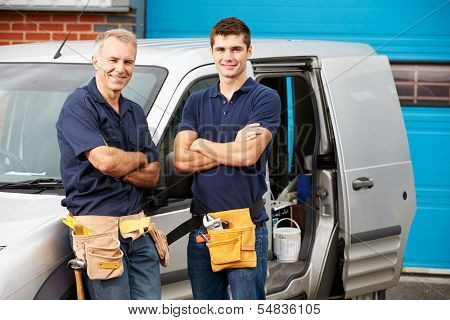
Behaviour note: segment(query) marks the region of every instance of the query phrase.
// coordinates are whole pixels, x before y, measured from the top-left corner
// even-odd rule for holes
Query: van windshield
[[[0,65],[2,77],[0,77],[0,182],[12,182],[48,178],[60,178],[59,162],[60,158],[55,125],[63,104],[68,95],[77,88],[86,85],[94,75],[93,66],[86,64],[54,64],[40,63],[30,64],[20,63],[16,64],[6,63]],[[155,67],[136,67],[132,79],[123,92],[123,96],[139,104],[147,114],[153,104],[167,74],[166,69]]]

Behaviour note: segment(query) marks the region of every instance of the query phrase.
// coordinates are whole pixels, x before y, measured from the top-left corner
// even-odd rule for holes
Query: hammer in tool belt
[[[83,269],[86,269],[86,262],[75,258],[75,259],[70,260],[68,263],[68,267],[74,270],[76,285],[77,296],[77,300],[85,300],[85,297],[83,285],[82,272]],[[79,224],[74,224],[73,227],[74,234],[82,234],[84,233],[83,226]]]

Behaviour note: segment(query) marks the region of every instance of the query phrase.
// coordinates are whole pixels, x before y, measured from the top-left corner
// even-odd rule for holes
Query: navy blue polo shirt
[[[61,203],[70,212],[76,215],[99,215],[120,216],[138,213],[142,206],[143,191],[133,185],[119,181],[103,174],[90,163],[85,156],[84,152],[99,146],[105,145],[119,148],[125,151],[139,151],[147,154],[149,163],[158,160],[158,154],[149,132],[145,114],[139,105],[121,96],[119,100],[120,115],[108,104],[100,93],[93,78],[87,86],[77,89],[68,97],[63,106],[58,120],[56,124],[58,141],[61,154],[60,168],[66,196]]]
[[[192,190],[197,205],[207,212],[214,212],[249,207],[267,191],[266,179],[266,164],[271,146],[280,122],[281,101],[276,91],[255,82],[252,78],[248,78],[241,88],[235,92],[229,102],[219,91],[219,83],[213,87],[193,93],[187,101],[184,108],[182,121],[177,131],[188,130],[196,131],[200,137],[214,142],[225,143],[234,141],[239,130],[251,123],[258,123],[272,133],[272,140],[268,145],[255,165],[244,167],[234,167],[221,165],[215,168],[200,172],[195,174]],[[264,209],[253,218],[255,222],[265,221],[268,217]]]

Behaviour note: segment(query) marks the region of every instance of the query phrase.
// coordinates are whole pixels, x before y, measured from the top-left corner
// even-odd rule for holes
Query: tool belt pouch
[[[229,223],[228,229],[222,230],[208,230],[209,243],[206,244],[210,253],[212,270],[215,272],[231,268],[252,268],[256,267],[257,261],[255,246],[256,237],[255,236],[255,226],[250,217],[250,212],[248,208],[213,213],[209,214],[215,218],[221,218],[221,222],[226,221]]]
[[[88,235],[77,235],[72,232],[73,240],[73,248],[76,258],[86,262],[87,268],[87,274],[90,280],[106,280],[119,277],[123,274],[124,269],[122,260],[123,254],[120,248],[120,242],[118,239],[118,223],[117,218],[112,217],[90,216],[85,216],[81,217],[77,217],[77,221],[79,221],[91,231]]]
[[[121,233],[123,238],[130,238],[133,240],[135,240],[141,236],[146,232],[150,235],[153,240],[160,259],[160,262],[163,267],[167,267],[169,263],[169,248],[166,236],[161,230],[157,229],[154,223],[152,223],[150,217],[146,217],[142,211],[141,213],[134,215],[130,216],[122,217],[119,224]]]
[[[151,226],[148,231],[153,240],[160,259],[160,263],[163,267],[167,267],[169,263],[169,246],[168,244],[166,235],[153,224],[151,224]]]

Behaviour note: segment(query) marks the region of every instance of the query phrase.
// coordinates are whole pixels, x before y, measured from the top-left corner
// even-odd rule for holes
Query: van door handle
[[[355,179],[352,183],[353,189],[356,191],[366,188],[367,189],[371,189],[374,185],[374,181],[371,179],[367,177],[362,177]]]

